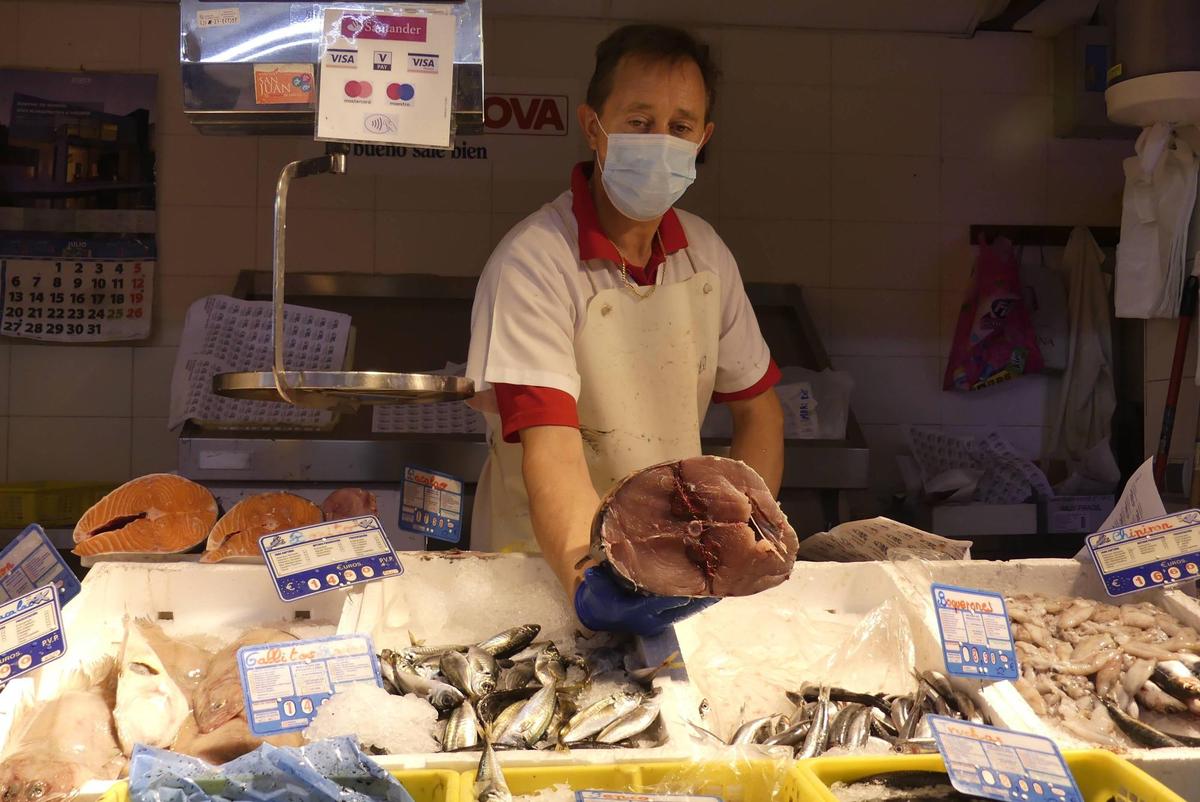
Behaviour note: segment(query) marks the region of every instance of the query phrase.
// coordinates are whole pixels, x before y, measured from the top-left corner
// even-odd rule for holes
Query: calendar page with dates
[[[152,239],[114,242],[83,239],[66,239],[59,244],[30,248],[27,241],[18,246],[12,238],[0,236],[0,336],[37,340],[80,343],[146,339],[150,335],[155,261]]]

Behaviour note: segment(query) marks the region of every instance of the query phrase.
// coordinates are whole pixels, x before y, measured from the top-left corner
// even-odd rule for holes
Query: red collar
[[[592,162],[586,161],[576,164],[571,175],[572,205],[578,228],[578,246],[581,260],[604,259],[620,265],[621,257],[615,246],[601,229],[589,186],[589,182],[594,166]],[[688,247],[687,237],[674,209],[669,209],[661,220],[658,231],[667,256]],[[654,269],[665,260],[665,256],[658,253],[656,244],[652,249],[650,264]],[[631,271],[637,268],[629,265]]]

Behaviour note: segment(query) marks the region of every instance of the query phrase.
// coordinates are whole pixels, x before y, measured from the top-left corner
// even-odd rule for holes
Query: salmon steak
[[[218,511],[217,502],[206,488],[185,478],[170,474],[151,474],[127,482],[102,498],[81,517],[74,530],[75,554],[81,556],[117,553],[176,553],[188,551],[203,542],[217,519]]]
[[[592,523],[592,555],[639,590],[666,596],[709,597],[746,596],[771,588],[786,580],[794,566],[799,545],[797,535],[761,477],[745,463],[720,457],[701,456],[649,467],[621,479],[603,498]]]
[[[209,534],[207,548],[200,561],[210,563],[236,556],[262,556],[258,539],[265,535],[322,522],[323,516],[321,509],[307,499],[285,492],[270,492],[247,497],[236,504],[218,521]]]

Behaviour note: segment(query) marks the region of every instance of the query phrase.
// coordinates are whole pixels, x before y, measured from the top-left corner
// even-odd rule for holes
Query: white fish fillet
[[[151,646],[136,623],[131,621],[127,626],[120,664],[115,707],[113,712],[118,738],[124,752],[128,757],[136,743],[163,748],[170,747],[190,713],[188,699],[171,677],[158,654]]]

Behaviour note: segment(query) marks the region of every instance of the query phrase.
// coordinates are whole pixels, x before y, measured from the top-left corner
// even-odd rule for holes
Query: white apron
[[[584,326],[575,339],[574,348],[581,389],[577,405],[586,461],[594,488],[601,497],[615,481],[636,470],[664,461],[700,455],[700,429],[714,389],[720,329],[720,288],[717,274],[698,270],[684,250],[695,274],[683,281],[634,291],[626,287],[599,290],[588,304]],[[500,418],[487,412],[489,456],[478,486],[472,524],[471,549],[489,551],[537,551],[522,472],[522,446],[502,441]]]

